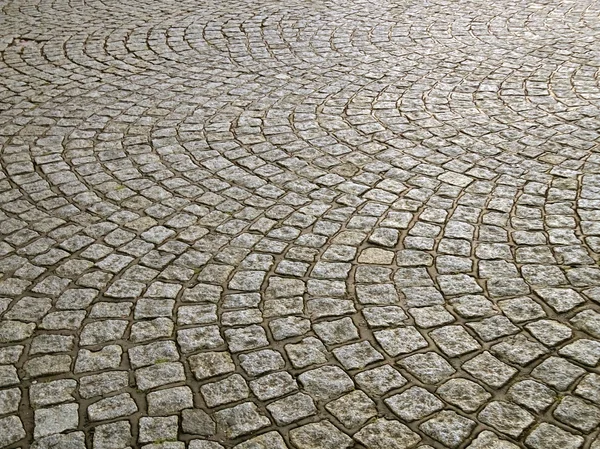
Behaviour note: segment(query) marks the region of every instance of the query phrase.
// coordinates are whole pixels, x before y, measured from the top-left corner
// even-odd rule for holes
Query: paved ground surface
[[[266,1],[0,0],[0,448],[284,449],[402,448],[541,449],[599,449],[600,397],[600,146],[600,3],[589,0]]]

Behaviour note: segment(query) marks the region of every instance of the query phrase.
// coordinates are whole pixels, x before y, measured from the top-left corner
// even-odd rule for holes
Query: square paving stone
[[[285,365],[285,361],[280,353],[273,350],[268,349],[239,355],[240,365],[249,376],[256,376],[271,371],[282,369]]]
[[[356,382],[366,393],[372,397],[377,397],[385,395],[388,391],[399,388],[405,385],[407,381],[398,371],[389,365],[388,364],[368,370],[360,371],[355,377]]]
[[[340,396],[354,388],[354,384],[350,377],[341,369],[335,366],[325,366],[305,372],[297,376],[304,391],[318,401],[328,401]]]
[[[442,411],[430,419],[418,426],[425,434],[451,448],[456,448],[467,439],[477,424],[473,421],[458,414],[452,411]]]
[[[402,354],[407,354],[420,349],[427,347],[428,343],[414,326],[407,326],[392,329],[388,329],[374,332],[375,338],[387,354],[393,357]]]
[[[238,401],[247,398],[249,395],[249,389],[243,377],[238,374],[234,374],[224,379],[216,382],[204,384],[200,387],[200,391],[208,407],[214,407],[225,404]]]
[[[514,438],[518,438],[526,428],[530,426],[535,420],[534,416],[523,409],[515,405],[505,402],[495,401],[488,404],[478,415],[480,421],[493,427],[499,431]]]
[[[408,310],[409,314],[412,315],[418,327],[427,328],[444,325],[455,321],[455,317],[451,314],[441,305],[418,308],[412,308]]]
[[[581,448],[584,442],[584,438],[578,435],[575,435],[549,423],[542,423],[534,429],[525,440],[527,447],[534,449],[577,449]]]
[[[200,409],[186,409],[182,411],[182,426],[183,432],[195,435],[210,436],[215,434],[216,430],[216,425],[211,417],[204,411]]]
[[[409,307],[423,307],[444,304],[444,299],[440,292],[434,287],[407,287],[400,289],[406,298],[406,302]]]
[[[288,449],[283,439],[279,433],[275,431],[271,431],[248,440],[233,447],[233,449]]]
[[[123,393],[118,395],[103,399],[90,405],[87,410],[88,417],[91,421],[106,420],[127,416],[136,413],[138,409],[137,405],[129,393]]]
[[[289,338],[303,335],[310,331],[311,327],[311,321],[300,317],[290,316],[289,317],[276,319],[269,322],[269,327],[275,340],[282,340]]]
[[[72,379],[60,379],[60,380],[45,382],[36,382],[32,383],[29,389],[29,395],[30,403],[33,407],[37,408],[58,403],[75,401],[73,394],[77,386],[77,382]],[[4,409],[5,410],[2,414],[16,411],[21,397],[20,389],[10,389],[8,390],[0,390],[0,410]],[[7,410],[6,407],[8,407],[15,410]]]
[[[87,399],[96,396],[105,395],[129,386],[129,377],[127,371],[110,371],[98,374],[81,377],[80,381],[79,390],[80,396]]]
[[[354,438],[365,446],[371,449],[406,449],[414,447],[421,439],[419,435],[412,431],[406,426],[395,420],[388,420],[384,418],[380,418],[364,427],[354,435]]]
[[[323,420],[318,422],[309,424],[290,430],[289,434],[291,443],[299,449],[328,449],[333,448],[345,449],[351,447],[353,443],[352,439],[340,431],[328,421]]]
[[[517,372],[516,369],[502,362],[490,354],[490,353],[486,351],[481,354],[464,363],[461,368],[477,379],[494,388],[499,388],[506,384]]]
[[[421,354],[417,354],[410,356],[398,361],[398,364],[408,371],[422,382],[429,384],[435,384],[446,379],[455,373],[456,371],[447,361],[435,352],[429,352]]]
[[[525,327],[536,339],[547,346],[554,346],[572,337],[572,330],[567,326],[557,321],[551,320],[539,320],[528,324]]]
[[[124,448],[131,445],[131,441],[132,437],[131,432],[131,424],[127,421],[120,421],[118,422],[101,425],[94,428],[93,445],[94,449],[111,449]]]
[[[54,434],[60,433],[67,430],[73,430],[77,428],[79,424],[79,404],[64,404],[48,408],[43,408],[35,410],[34,415],[34,438],[39,438]]]
[[[596,339],[600,339],[600,313],[593,310],[585,310],[578,313],[569,321],[577,328],[587,333]]]
[[[600,405],[600,375],[592,373],[585,376],[577,386],[575,393],[580,396],[599,405]]]
[[[235,365],[229,353],[227,352],[206,352],[188,357],[190,368],[197,380],[201,380],[215,376],[228,373],[235,371]]]
[[[384,359],[383,355],[376,350],[368,341],[363,341],[361,342],[335,348],[332,352],[345,369],[350,370],[363,368],[368,365]]]
[[[586,433],[598,428],[600,424],[600,409],[578,398],[571,396],[565,396],[560,402],[554,411],[553,416],[561,422]]]
[[[172,362],[179,361],[180,355],[174,342],[170,341],[159,341],[159,342],[136,346],[128,350],[128,354],[131,365],[135,369],[161,362]]]
[[[281,372],[271,373],[249,382],[250,389],[259,399],[263,401],[283,396],[299,389],[298,388],[297,384],[290,374],[282,370]]]
[[[483,289],[477,283],[473,277],[463,274],[459,274],[457,275],[440,275],[437,279],[441,289],[444,295],[463,295],[483,292]]]
[[[491,352],[495,355],[511,363],[515,363],[522,366],[526,365],[542,356],[548,352],[547,348],[539,343],[528,339],[525,335],[519,334],[505,339],[501,342],[491,347]]]
[[[356,290],[358,301],[362,304],[389,305],[397,304],[399,299],[393,284],[385,284],[363,285],[356,285]]]
[[[585,370],[559,357],[551,357],[545,360],[532,371],[531,375],[535,378],[559,390],[564,390],[568,389],[570,385],[574,383],[576,379],[585,374]]]
[[[443,400],[458,407],[465,412],[474,412],[491,398],[491,394],[478,384],[466,379],[458,378],[449,380],[438,388],[436,392]]]
[[[481,318],[497,314],[498,312],[493,303],[481,295],[465,295],[448,300],[453,307],[457,314],[464,318],[470,319],[471,318]]]
[[[178,432],[178,416],[169,416],[167,417],[141,417],[139,421],[139,430],[138,441],[141,443],[148,443],[156,441],[173,440],[177,440]]]
[[[273,417],[277,425],[283,426],[302,419],[317,413],[317,410],[311,397],[302,393],[297,393],[271,403],[266,407]]]
[[[242,328],[229,329],[225,330],[225,335],[230,349],[233,353],[247,350],[260,348],[268,345],[268,341],[266,337],[266,333],[262,327],[255,325]]]
[[[556,393],[554,391],[542,384],[532,380],[525,380],[512,385],[507,393],[507,398],[516,404],[521,405],[535,412],[539,413],[545,410],[553,404],[557,397]]]
[[[289,344],[285,346],[286,352],[292,364],[295,368],[303,368],[311,365],[325,363],[327,360],[327,352],[322,342],[314,337],[307,337],[297,344]]]
[[[571,289],[547,288],[535,288],[535,293],[543,299],[545,303],[552,307],[556,312],[561,313],[567,312],[577,306],[585,302],[584,298],[577,292]]]
[[[386,404],[392,411],[395,414],[403,420],[410,422],[420,419],[444,408],[444,403],[435,396],[423,388],[414,386],[410,388],[402,393],[390,397],[384,400]]]
[[[474,330],[481,339],[486,342],[494,340],[501,337],[517,333],[520,329],[514,325],[505,316],[497,315],[482,320],[478,322],[467,323],[467,326]]]
[[[559,350],[559,354],[570,358],[582,364],[594,367],[597,365],[600,360],[600,342],[587,339],[579,339],[565,346]]]
[[[31,446],[31,449],[48,449],[52,448],[77,449],[86,449],[85,438],[85,434],[82,432],[73,432],[68,434],[56,434],[41,438],[34,441]]]
[[[183,353],[188,353],[200,350],[209,350],[216,349],[224,345],[225,342],[221,336],[218,326],[207,326],[203,327],[199,327],[184,329],[177,331],[177,341]],[[229,329],[225,331],[227,337],[227,331],[232,331],[235,329]],[[240,349],[234,343],[234,347],[238,350]],[[237,344],[241,345],[244,343],[239,343]],[[247,343],[250,347],[251,343]]]
[[[429,334],[434,341],[447,356],[452,357],[456,357],[476,350],[481,348],[481,346],[461,325],[456,325],[452,326],[447,326],[433,330]]]
[[[520,447],[506,440],[500,439],[495,433],[486,430],[480,433],[471,443],[467,448],[470,449],[518,449]]]
[[[502,301],[501,300],[498,304],[502,311],[509,319],[515,323],[520,323],[536,319],[545,317],[546,314],[540,304],[539,304],[532,299],[527,297],[521,297]]]
[[[223,433],[227,438],[232,439],[251,433],[271,424],[270,420],[259,413],[256,405],[251,402],[247,402],[242,404],[215,412],[214,417],[216,421],[218,431]]]
[[[377,409],[375,403],[363,392],[358,389],[344,396],[327,404],[326,409],[333,415],[347,428],[353,428],[362,425],[372,417],[377,415]]]
[[[403,321],[407,319],[408,317],[402,308],[397,306],[383,306],[379,307],[365,307],[362,309],[362,313],[370,328],[396,326],[402,325]]]
[[[325,321],[313,324],[313,328],[318,337],[327,345],[335,345],[347,342],[359,338],[358,330],[351,319],[347,317],[339,320],[329,321]]]
[[[184,409],[193,407],[193,393],[189,387],[174,387],[151,392],[147,394],[148,412],[149,416],[159,416],[175,414]]]

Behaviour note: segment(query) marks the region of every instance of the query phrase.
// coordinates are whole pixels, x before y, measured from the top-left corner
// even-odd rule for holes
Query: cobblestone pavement
[[[286,0],[176,0],[0,0],[0,448],[178,449],[403,449],[407,448],[534,449],[599,449],[600,399],[600,71],[600,3],[590,0]]]

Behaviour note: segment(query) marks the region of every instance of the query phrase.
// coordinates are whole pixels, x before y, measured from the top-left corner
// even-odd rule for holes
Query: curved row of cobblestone
[[[522,448],[599,448],[600,402],[600,171],[599,4],[585,0],[483,3],[479,1],[267,2],[19,1],[0,2],[0,239],[0,448],[283,449]]]

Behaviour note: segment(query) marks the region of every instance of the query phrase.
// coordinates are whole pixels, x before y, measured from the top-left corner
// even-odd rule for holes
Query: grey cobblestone
[[[600,360],[600,98],[597,81],[600,6],[590,0],[513,2],[470,0],[303,2],[228,0],[42,2],[5,0],[0,12],[0,448],[305,449],[556,448],[597,448],[600,403],[597,367]]]

